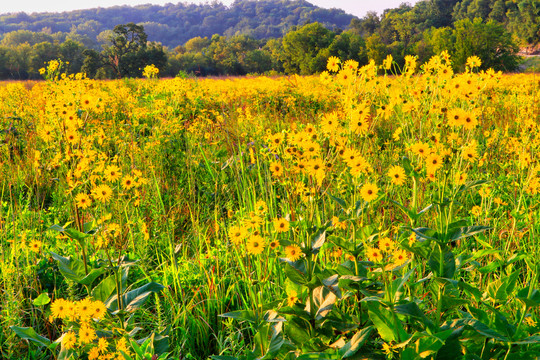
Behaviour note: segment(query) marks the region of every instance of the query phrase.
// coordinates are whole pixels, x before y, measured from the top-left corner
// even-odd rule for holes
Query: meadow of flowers
[[[143,80],[98,81],[61,74],[61,64],[53,63],[43,71],[47,82],[11,82],[0,85],[0,328],[1,358],[10,359],[393,359],[536,359],[540,351],[540,241],[540,162],[540,79],[535,75],[510,75],[478,70],[481,59],[470,57],[466,72],[454,75],[446,52],[419,67],[411,56],[402,70],[391,59],[361,67],[353,61],[329,58],[327,72],[315,77],[260,77],[225,79],[158,79],[151,67]]]

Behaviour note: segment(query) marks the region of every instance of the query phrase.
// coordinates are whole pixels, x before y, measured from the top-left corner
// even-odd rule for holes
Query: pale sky
[[[184,1],[166,0],[17,0],[13,1],[3,0],[0,6],[0,14],[23,11],[28,13],[37,12],[56,12],[99,7],[106,7],[118,5],[122,5],[157,4],[162,5],[168,3],[176,3],[180,2],[199,3],[212,2],[205,0],[188,0]],[[405,2],[413,4],[420,0],[306,0],[311,3],[324,8],[337,8],[342,9],[348,13],[361,17],[365,15],[367,11],[375,11],[381,14],[385,9],[398,7],[401,3]],[[228,5],[232,4],[235,0],[220,0],[223,4]]]

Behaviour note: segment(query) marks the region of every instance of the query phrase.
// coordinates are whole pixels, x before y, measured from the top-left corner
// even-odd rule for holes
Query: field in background
[[[479,59],[470,58],[466,73],[454,75],[443,53],[419,69],[410,57],[400,76],[390,76],[394,66],[390,58],[378,67],[373,63],[358,69],[356,62],[330,58],[327,71],[318,77],[245,78],[96,81],[77,76],[30,84],[13,82],[0,85],[0,264],[1,358],[36,358],[143,359],[145,354],[177,359],[257,359],[423,358],[532,359],[540,352],[539,314],[540,148],[540,79],[536,74],[504,75],[492,71],[478,72]]]

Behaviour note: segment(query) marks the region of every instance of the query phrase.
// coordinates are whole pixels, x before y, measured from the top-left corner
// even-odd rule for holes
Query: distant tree
[[[517,7],[512,8],[507,12],[510,22],[510,29],[520,35],[520,36],[524,43],[535,45],[540,42],[540,1],[536,0],[522,0],[517,3]]]
[[[285,72],[289,73],[310,74],[324,70],[326,66],[327,59],[322,52],[331,44],[335,36],[335,33],[327,29],[319,23],[312,23],[303,26],[297,30],[291,31],[284,36],[283,41],[283,64]]]
[[[382,42],[380,37],[378,34],[374,34],[366,39],[366,53],[369,60],[374,60],[377,64],[381,64],[385,58],[388,52],[387,46]]]
[[[468,19],[464,19],[456,22],[454,31],[455,45],[454,56],[455,66],[462,70],[468,57],[475,55],[479,57],[482,61],[482,69],[493,68],[497,70],[511,71],[516,69],[518,64],[517,52],[519,49],[512,39],[511,35],[505,30],[504,26],[491,20],[487,22],[483,22],[481,18],[477,18],[472,21]]]
[[[81,72],[85,73],[90,78],[95,78],[98,70],[104,66],[102,59],[99,52],[93,49],[87,49],[83,51],[84,58],[82,67]]]
[[[86,48],[82,44],[78,42],[68,38],[64,42],[60,44],[58,49],[59,57],[65,62],[69,62],[68,68],[71,73],[75,73],[80,72],[83,65],[84,59],[83,53]]]
[[[450,26],[452,23],[452,15],[455,7],[461,0],[431,0],[432,12],[431,10],[432,24],[435,27],[441,27]]]
[[[256,49],[250,51],[246,53],[243,63],[244,71],[247,73],[256,73],[261,74],[272,70],[272,59],[270,53],[266,51],[260,49]]]
[[[489,14],[489,19],[499,22],[504,22],[507,20],[506,15],[506,1],[504,0],[496,0],[494,4],[493,5],[490,15]]]
[[[53,38],[50,34],[46,34],[41,32],[35,32],[27,30],[18,30],[12,32],[6,33],[3,37],[0,45],[10,47],[17,47],[17,46],[25,43],[32,46],[38,43],[46,42],[53,43]]]
[[[266,52],[270,54],[270,57],[272,62],[271,69],[280,72],[284,71],[283,65],[284,53],[282,39],[269,39],[263,48]]]
[[[194,38],[193,38],[188,41],[184,44],[184,47],[185,51],[194,53],[201,52],[211,44],[211,41],[206,37],[203,38],[199,36]]]
[[[134,77],[140,75],[140,71],[135,72],[140,68],[139,54],[146,49],[147,36],[144,31],[144,27],[133,23],[116,25],[109,39],[110,44],[104,48],[102,55],[105,59],[105,63],[112,68],[118,78],[129,76]]]
[[[473,19],[478,17],[484,20],[488,19],[490,14],[492,10],[492,0],[472,0],[472,1],[467,9],[468,18]]]
[[[23,43],[15,47],[11,47],[7,57],[8,57],[7,67],[10,74],[10,78],[19,79],[28,79],[29,77],[30,61],[32,53],[32,47],[27,43]]]
[[[359,35],[351,31],[345,31],[340,34],[335,36],[332,42],[325,51],[320,52],[326,58],[334,56],[344,60],[350,59],[358,61],[361,65],[367,64],[368,60],[366,50],[366,44],[364,39]]]
[[[9,49],[5,47],[0,47],[0,79],[4,80],[9,78],[10,74],[10,72],[8,67],[9,55],[10,49]]]
[[[32,48],[31,55],[29,61],[30,62],[28,71],[37,74],[39,73],[39,69],[45,67],[45,63],[51,60],[59,58],[59,48],[58,44],[54,44],[49,42],[42,42],[35,44]]]
[[[85,52],[85,58],[83,66],[83,70],[91,77],[98,73],[99,69],[105,66],[109,67],[118,78],[127,77],[137,77],[141,76],[142,70],[146,65],[153,64],[161,70],[164,69],[167,63],[166,55],[162,46],[156,43],[151,43],[149,47],[147,41],[147,37],[143,26],[132,23],[116,25],[109,36],[109,43],[105,45],[101,54],[94,50],[89,50]]]
[[[425,31],[423,36],[425,41],[432,50],[433,54],[439,54],[443,51],[447,51],[452,55],[455,51],[455,42],[456,44],[455,34],[452,28],[448,27],[444,27],[442,28],[432,28]]]
[[[364,37],[367,37],[371,35],[376,32],[380,25],[380,19],[377,13],[373,11],[368,11],[366,15],[361,19],[352,18],[349,28],[355,33]]]

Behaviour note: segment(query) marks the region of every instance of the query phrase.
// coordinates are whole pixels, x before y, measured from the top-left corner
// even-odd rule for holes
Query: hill
[[[161,5],[117,6],[106,8],[97,8],[57,13],[25,13],[5,14],[0,16],[0,36],[14,31],[23,30],[48,33],[63,41],[66,35],[83,43],[88,47],[99,48],[99,43],[107,39],[107,34],[115,25],[132,22],[143,25],[149,40],[159,42],[171,48],[178,46],[197,36],[210,37],[215,34],[227,36],[240,35],[247,35],[257,39],[281,37],[294,26],[299,26],[309,22],[319,22],[329,29],[345,29],[355,16],[347,14],[342,10],[320,8],[304,0],[260,0],[258,1],[236,1],[229,7],[217,2],[202,5],[183,3]]]

